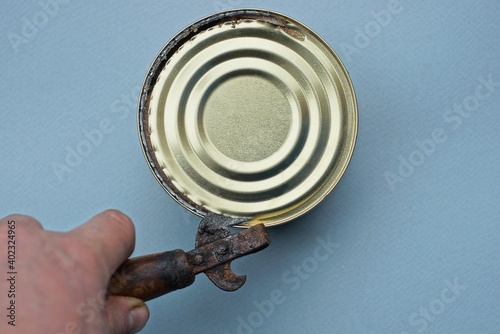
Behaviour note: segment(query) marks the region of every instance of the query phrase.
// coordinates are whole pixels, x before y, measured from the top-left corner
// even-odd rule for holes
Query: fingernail
[[[103,212],[111,216],[115,219],[121,221],[119,222],[126,221],[131,221],[131,220],[127,215],[120,211],[115,209],[109,209]]]
[[[142,330],[145,326],[149,318],[149,310],[146,304],[142,303],[133,308],[129,315],[129,330],[131,334],[137,333]]]

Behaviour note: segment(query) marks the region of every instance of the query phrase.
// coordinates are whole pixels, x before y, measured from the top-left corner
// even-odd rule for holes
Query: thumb
[[[146,304],[142,300],[130,297],[116,296],[108,296],[108,302],[105,308],[105,313],[108,324],[108,333],[113,334],[130,334],[137,333],[144,328],[149,318],[149,310]]]

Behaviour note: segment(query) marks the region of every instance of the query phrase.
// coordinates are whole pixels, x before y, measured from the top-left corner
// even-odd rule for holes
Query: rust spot
[[[271,24],[279,28],[284,32],[293,38],[301,41],[305,41],[305,35],[298,29],[292,25],[291,25],[286,21],[279,17],[273,16],[254,15],[250,14],[242,14],[238,15],[236,20],[248,20],[248,19],[257,21]]]

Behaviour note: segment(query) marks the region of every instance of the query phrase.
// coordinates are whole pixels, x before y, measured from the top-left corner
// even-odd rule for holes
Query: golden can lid
[[[357,108],[354,91],[347,72],[335,52],[313,31],[301,23],[285,15],[265,10],[241,9],[221,12],[197,21],[180,32],[168,42],[155,59],[149,70],[142,89],[139,105],[139,130],[144,154],[155,176],[165,190],[178,202],[192,212],[200,216],[213,212],[234,217],[250,219],[249,225],[260,223],[270,226],[290,221],[311,209],[330,193],[345,171],[353,152],[357,133]]]

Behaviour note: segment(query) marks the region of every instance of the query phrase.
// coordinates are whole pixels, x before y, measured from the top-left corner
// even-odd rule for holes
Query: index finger
[[[131,220],[124,214],[116,210],[107,210],[98,214],[82,225],[67,233],[73,236],[85,240],[90,246],[86,252],[90,252],[97,259],[102,260],[104,264],[105,277],[106,281],[111,275],[133,252],[135,245],[135,229]]]

